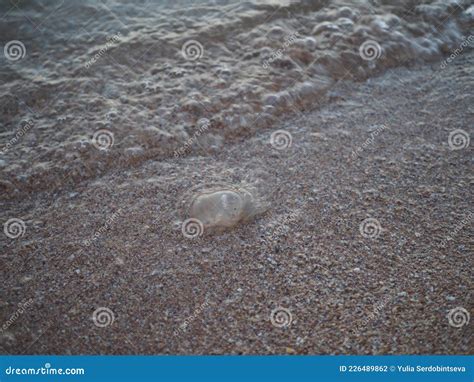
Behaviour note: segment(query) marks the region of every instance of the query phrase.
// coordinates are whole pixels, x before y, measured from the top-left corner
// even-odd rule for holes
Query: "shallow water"
[[[62,188],[84,178],[92,178],[105,171],[129,167],[148,159],[202,154],[225,149],[226,143],[249,136],[259,129],[271,127],[275,121],[324,100],[331,86],[338,80],[360,81],[396,66],[440,60],[458,47],[472,33],[474,9],[468,1],[383,1],[379,0],[259,1],[141,1],[140,2],[108,1],[63,2],[29,1],[16,7],[3,4],[0,31],[4,48],[9,41],[18,40],[24,44],[23,58],[1,56],[0,116],[1,120],[0,148],[3,152],[0,158],[1,186],[10,195],[29,190]],[[203,130],[201,120],[208,121]]]

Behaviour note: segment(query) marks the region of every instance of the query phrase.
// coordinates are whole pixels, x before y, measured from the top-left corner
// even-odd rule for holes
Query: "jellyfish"
[[[194,195],[191,200],[189,207],[189,216],[200,221],[205,229],[211,228],[220,229],[232,228],[241,223],[250,220],[265,209],[264,205],[255,194],[243,188],[237,187],[225,187],[221,188],[202,190]]]

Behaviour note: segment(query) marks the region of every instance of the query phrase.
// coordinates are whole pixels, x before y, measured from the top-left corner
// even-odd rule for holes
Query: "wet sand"
[[[290,106],[296,115],[272,119],[272,123],[209,152],[193,148],[183,157],[151,159],[125,167],[111,168],[91,179],[62,181],[63,189],[12,193],[2,201],[2,222],[11,217],[21,218],[27,226],[23,236],[16,239],[1,238],[2,287],[1,322],[6,322],[22,301],[33,300],[1,336],[1,353],[96,354],[472,354],[472,322],[458,328],[450,325],[447,315],[458,306],[472,313],[472,222],[457,229],[472,209],[472,146],[453,151],[449,144],[449,134],[457,129],[471,131],[474,54],[464,53],[440,70],[440,62],[395,69],[362,82],[353,82],[349,76],[330,87],[327,100],[315,101],[311,107]],[[217,184],[253,187],[255,194],[269,208],[247,223],[219,233],[207,233],[194,239],[183,236],[180,223],[188,217],[182,202],[198,188]],[[291,146],[277,151],[270,143],[272,133],[281,129],[291,134]],[[359,227],[368,218],[377,219],[375,230],[363,235]],[[275,319],[275,309],[280,309],[283,320]]]

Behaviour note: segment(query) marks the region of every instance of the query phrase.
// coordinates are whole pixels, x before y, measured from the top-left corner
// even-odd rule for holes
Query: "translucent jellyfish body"
[[[242,222],[247,221],[264,210],[263,204],[258,199],[255,194],[245,189],[236,187],[220,187],[205,189],[197,192],[193,195],[189,204],[188,214],[192,219],[196,219],[201,223],[205,230],[211,228],[220,229],[230,228],[235,226]]]

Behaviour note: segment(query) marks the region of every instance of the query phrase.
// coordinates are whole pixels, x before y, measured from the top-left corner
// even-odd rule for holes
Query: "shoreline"
[[[25,221],[25,230],[19,239],[1,238],[3,271],[4,288],[10,294],[1,313],[8,318],[14,313],[17,303],[32,298],[34,302],[2,336],[0,346],[9,353],[64,354],[471,354],[469,326],[453,327],[447,317],[457,307],[473,312],[471,293],[472,265],[468,249],[472,229],[467,223],[456,229],[470,212],[472,174],[470,160],[472,145],[453,148],[449,133],[459,129],[470,133],[474,54],[470,51],[460,56],[442,71],[434,69],[436,65],[394,69],[362,83],[340,82],[328,92],[329,102],[312,111],[299,111],[297,116],[277,121],[274,126],[207,154],[145,161],[134,167],[118,169],[80,184],[78,190],[33,194],[5,202],[2,218],[16,217]],[[247,223],[225,231],[192,239],[182,236],[181,223],[186,217],[181,207],[186,195],[199,186],[215,184],[254,188],[256,196],[269,205],[269,211]],[[271,132],[279,130],[289,132],[292,144],[281,150],[271,146]],[[99,329],[90,317],[100,308],[106,308],[108,326]],[[351,154],[370,137],[374,138],[356,158]],[[456,233],[444,248],[439,245],[455,229]],[[283,322],[275,319],[272,312],[286,312]],[[187,332],[173,334],[186,321]],[[377,126],[388,126],[375,136]],[[118,210],[121,217],[110,220]]]

